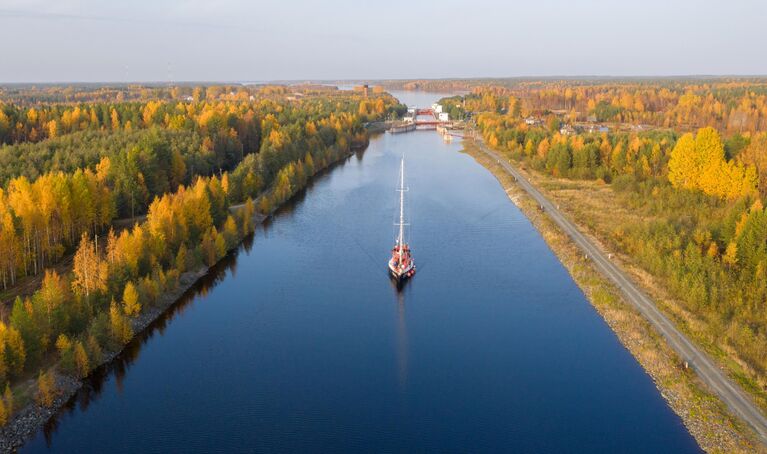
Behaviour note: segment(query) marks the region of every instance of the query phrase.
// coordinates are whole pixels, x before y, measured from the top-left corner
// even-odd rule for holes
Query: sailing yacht
[[[404,217],[404,194],[407,190],[404,185],[404,154],[401,161],[400,176],[400,184],[398,190],[400,193],[400,204],[399,223],[394,224],[399,226],[399,233],[392,251],[392,256],[388,263],[390,273],[399,283],[415,274],[416,269],[409,246],[406,242],[404,236],[404,226],[406,225]]]

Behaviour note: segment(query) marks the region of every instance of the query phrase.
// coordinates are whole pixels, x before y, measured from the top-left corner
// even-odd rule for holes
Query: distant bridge
[[[414,123],[418,129],[435,129],[439,126],[449,126],[451,122],[439,120],[437,113],[431,108],[422,108],[424,109],[415,108],[415,112]],[[419,118],[420,117],[428,117],[426,118]]]

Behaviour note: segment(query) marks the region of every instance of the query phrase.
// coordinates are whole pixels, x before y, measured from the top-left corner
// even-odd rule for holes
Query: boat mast
[[[400,211],[399,232],[398,243],[401,254],[403,249],[404,243],[404,194],[405,190],[404,183],[404,154],[401,161],[400,190]]]

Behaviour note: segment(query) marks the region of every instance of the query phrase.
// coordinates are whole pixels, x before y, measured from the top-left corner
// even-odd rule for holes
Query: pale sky
[[[388,0],[384,1],[348,0],[297,1],[291,0],[0,0],[0,82],[242,81],[328,79],[431,78],[468,77],[626,75],[767,75],[767,0],[630,0],[532,0],[522,1],[480,0]]]

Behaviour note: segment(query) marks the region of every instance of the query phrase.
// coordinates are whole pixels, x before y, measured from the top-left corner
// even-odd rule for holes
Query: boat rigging
[[[404,155],[403,155],[400,168],[400,184],[398,190],[400,193],[400,205],[399,222],[394,224],[399,226],[399,233],[392,251],[392,256],[388,263],[389,272],[394,279],[399,283],[411,277],[415,274],[416,269],[409,246],[405,240],[404,235],[404,228],[406,224],[404,217],[404,193],[409,190],[404,186]]]

